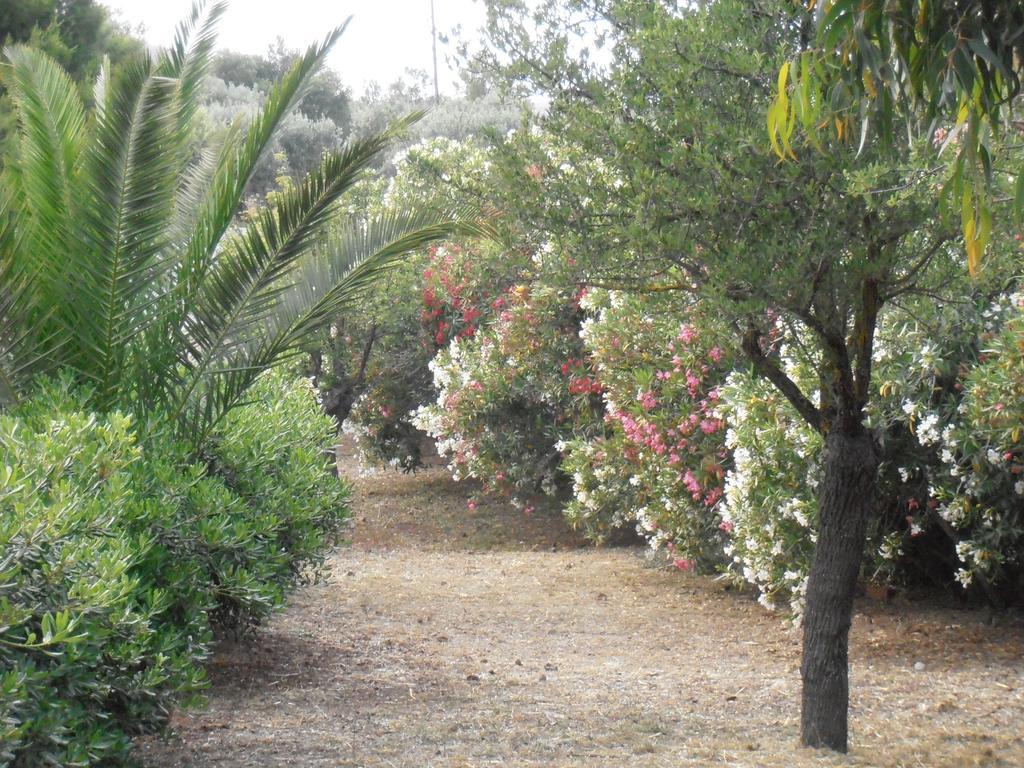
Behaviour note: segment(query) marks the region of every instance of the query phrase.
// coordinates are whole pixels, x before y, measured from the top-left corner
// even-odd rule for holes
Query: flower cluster
[[[728,366],[723,352],[710,331],[702,333],[692,326],[697,311],[672,297],[644,297],[590,290],[584,304],[591,316],[583,325],[581,335],[603,386],[605,433],[590,440],[580,438],[567,442],[564,467],[573,480],[574,497],[566,509],[569,520],[600,540],[614,529],[631,523],[654,549],[663,547],[677,568],[707,567],[720,559],[722,532],[718,515],[728,458],[724,443],[725,425],[719,413],[719,385]]]
[[[766,607],[788,606],[795,614],[800,614],[817,527],[817,489],[821,471],[816,459],[821,450],[822,438],[800,418],[783,396],[767,382],[748,373],[733,372],[722,389],[723,412],[730,425],[726,442],[732,452],[733,466],[726,479],[725,502],[722,512],[723,526],[731,537],[724,549],[734,576],[758,588],[760,602]],[[812,370],[788,348],[782,349],[789,375],[804,386],[813,382]]]
[[[439,452],[448,458],[455,478],[474,477],[483,483],[485,491],[500,493],[527,507],[538,494],[554,495],[563,480],[558,443],[596,420],[590,386],[585,395],[571,382],[588,377],[579,362],[583,351],[578,334],[577,312],[570,297],[541,285],[522,283],[510,288],[501,299],[501,308],[494,320],[471,337],[455,338],[430,364],[438,394],[436,402],[417,410],[414,423],[436,439]]]
[[[978,363],[962,378],[962,396],[954,416],[946,422],[936,443],[942,463],[928,474],[935,516],[954,533],[956,554],[961,565],[955,577],[965,588],[973,583],[989,593],[1003,585],[1015,591],[1024,575],[1024,441],[1024,294],[1007,295],[985,310],[985,346]]]
[[[500,307],[501,300],[490,297],[487,292],[494,289],[477,273],[483,261],[477,248],[468,248],[456,243],[439,245],[428,248],[429,263],[422,273],[422,301],[421,322],[426,332],[426,340],[437,348],[445,346],[450,339],[472,338],[477,331],[481,318],[485,316],[489,300]]]

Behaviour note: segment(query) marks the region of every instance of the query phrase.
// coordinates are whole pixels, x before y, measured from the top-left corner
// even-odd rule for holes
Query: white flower
[[[934,413],[927,413],[921,420],[917,427],[917,434],[918,440],[922,446],[929,446],[939,442],[940,435],[937,429],[938,415]]]
[[[758,602],[765,608],[770,611],[776,611],[776,606],[771,600],[768,595],[763,592],[758,596]]]

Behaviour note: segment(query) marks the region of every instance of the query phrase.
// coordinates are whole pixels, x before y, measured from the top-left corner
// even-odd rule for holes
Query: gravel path
[[[251,642],[221,649],[211,667],[212,686],[206,710],[174,716],[175,737],[140,741],[137,754],[147,768],[274,766],[467,766],[946,766],[1024,766],[1024,647],[1020,622],[1006,617],[993,627],[976,613],[874,603],[861,605],[853,629],[852,754],[844,757],[796,749],[799,694],[799,635],[745,596],[725,591],[719,582],[653,567],[637,549],[586,549],[552,516],[525,517],[502,505],[486,503],[470,513],[463,491],[435,469],[414,476],[384,475],[356,480],[354,545],[334,554],[330,582],[305,589]]]

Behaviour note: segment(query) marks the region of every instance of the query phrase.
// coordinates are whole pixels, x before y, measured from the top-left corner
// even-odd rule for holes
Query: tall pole
[[[434,6],[434,0],[430,0],[432,35],[433,65],[435,99],[435,105],[439,104],[438,68],[437,59],[437,37],[435,17]]]

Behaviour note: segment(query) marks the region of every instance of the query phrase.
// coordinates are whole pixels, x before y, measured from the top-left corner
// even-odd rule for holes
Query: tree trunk
[[[824,475],[819,494],[819,535],[808,581],[803,627],[801,743],[806,746],[828,748],[841,752],[847,752],[849,683],[848,642],[855,591],[862,558],[868,516],[873,513],[876,491],[877,459],[870,435],[859,427],[852,433],[836,427],[826,435],[824,455]]]

